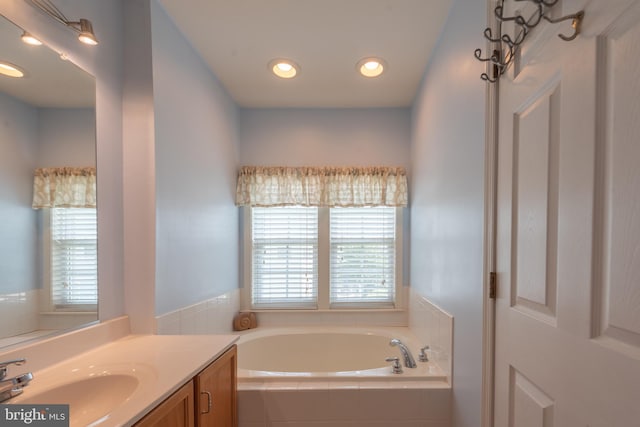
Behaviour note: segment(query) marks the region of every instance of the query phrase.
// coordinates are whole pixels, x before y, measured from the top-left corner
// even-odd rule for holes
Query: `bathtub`
[[[302,328],[275,328],[257,329],[243,334],[238,342],[238,379],[240,383],[254,381],[338,381],[447,381],[447,378],[438,366],[430,362],[424,363],[418,361],[419,350],[422,344],[418,343],[408,328],[391,327],[369,328],[339,327],[306,327]],[[404,368],[403,374],[393,374],[390,367],[391,363],[384,360],[389,357],[399,357],[402,363],[401,350],[388,344],[392,338],[398,338],[411,350],[418,364],[414,369]]]
[[[408,328],[394,327],[361,328],[351,327],[261,328],[243,332],[238,342],[238,409],[240,426],[266,426],[276,423],[361,423],[378,426],[394,426],[403,421],[418,422],[422,426],[441,426],[449,423],[450,401],[450,383],[444,372],[434,362],[418,362],[419,349],[426,344],[418,342]],[[402,374],[392,374],[391,363],[384,360],[388,357],[402,357],[399,348],[388,345],[391,338],[399,338],[411,351],[419,367],[413,369],[404,367]]]

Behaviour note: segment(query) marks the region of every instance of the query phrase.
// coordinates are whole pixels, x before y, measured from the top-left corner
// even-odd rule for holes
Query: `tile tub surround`
[[[43,301],[46,293],[41,289],[9,294],[0,294],[0,342],[0,348],[20,343],[35,338],[60,331],[78,328],[79,325],[86,325],[97,320],[97,312],[50,311],[42,310],[45,305]]]
[[[157,334],[164,335],[197,334],[221,334],[232,333],[232,329],[233,319],[239,310],[240,302],[240,290],[233,290],[233,291],[211,299],[177,310],[156,317],[156,326]]]
[[[429,345],[430,349],[427,353],[430,360],[436,363],[446,373],[450,383],[452,371],[453,331],[453,317],[449,314],[432,303],[423,296],[412,290],[410,297],[409,320],[409,327],[414,335],[425,345]]]
[[[0,324],[3,328],[0,332],[0,338],[6,338],[31,332],[38,329],[38,320],[39,290],[28,291],[9,294],[0,294]]]
[[[434,384],[432,388],[408,383],[403,388],[392,387],[387,383],[296,383],[272,385],[268,384],[240,385],[238,392],[239,427],[262,427],[349,426],[354,427],[377,426],[398,427],[402,426],[441,427],[450,426],[451,390]]]
[[[335,426],[414,426],[443,427],[449,425],[451,391],[446,375],[434,364],[418,363],[418,369],[405,368],[402,375],[391,374],[389,363],[383,361],[385,357],[401,354],[387,344],[391,337],[399,337],[417,357],[418,342],[407,327],[366,327],[305,326],[288,328],[265,328],[242,332],[238,345],[238,406],[240,426]],[[339,351],[356,355],[359,347],[366,353],[363,357],[365,366],[356,371],[330,371],[341,366],[351,366],[356,361],[349,359],[346,363],[330,354],[325,358],[320,349],[309,350],[314,353],[304,357],[294,353],[299,365],[319,366],[317,372],[275,372],[244,369],[242,351],[248,348],[260,355],[259,359],[248,357],[245,363],[263,365],[261,358],[267,358],[264,369],[278,365],[269,362],[269,357],[283,358],[275,348],[291,348],[285,343],[289,340],[299,348],[312,348],[312,343],[304,344],[306,338],[317,344],[330,340],[333,335],[341,344]],[[380,336],[382,347],[379,354],[376,344]],[[354,334],[353,338],[345,342],[344,334]],[[367,360],[368,354],[374,354],[374,360]],[[269,344],[271,336],[277,340]],[[350,342],[357,347],[349,349]],[[334,353],[332,347],[327,353]]]

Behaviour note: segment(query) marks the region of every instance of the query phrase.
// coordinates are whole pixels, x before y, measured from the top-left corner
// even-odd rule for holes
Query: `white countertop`
[[[231,335],[129,335],[32,373],[34,378],[21,395],[6,403],[56,403],[54,402],[36,402],[33,397],[54,387],[101,376],[120,375],[134,376],[138,381],[137,387],[125,401],[119,404],[108,415],[90,425],[103,427],[120,426],[129,426],[135,423],[219,356],[236,342],[239,336]],[[78,425],[74,421],[72,412],[71,426]]]

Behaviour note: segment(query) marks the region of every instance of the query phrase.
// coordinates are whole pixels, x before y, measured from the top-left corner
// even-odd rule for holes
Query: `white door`
[[[494,415],[496,427],[640,427],[640,0],[561,0],[554,8],[555,17],[585,10],[582,34],[572,42],[564,42],[555,35],[572,33],[570,24],[540,24],[526,39],[518,65],[511,68],[500,81],[498,162],[496,346]],[[506,1],[517,6],[534,3]]]

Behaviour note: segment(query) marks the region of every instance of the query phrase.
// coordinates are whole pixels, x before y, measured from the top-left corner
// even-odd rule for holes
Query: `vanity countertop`
[[[98,416],[91,426],[129,426],[133,424],[217,358],[236,342],[239,336],[231,335],[129,335],[80,354],[38,371],[33,372],[34,378],[21,395],[6,403],[24,404],[29,403],[67,403],[65,402],[44,402],[47,397],[56,395],[56,391],[66,384],[90,384],[95,390],[88,388],[87,397],[95,402],[113,400],[113,388],[122,387],[123,392],[114,398],[124,400],[114,405],[114,409]],[[74,409],[71,409],[71,425],[85,425],[86,420],[79,424],[74,419]],[[120,382],[108,382],[114,379],[126,379]],[[105,394],[103,398],[100,393],[111,393],[112,395]],[[54,392],[46,393],[54,387]],[[105,387],[96,386],[104,383]]]

